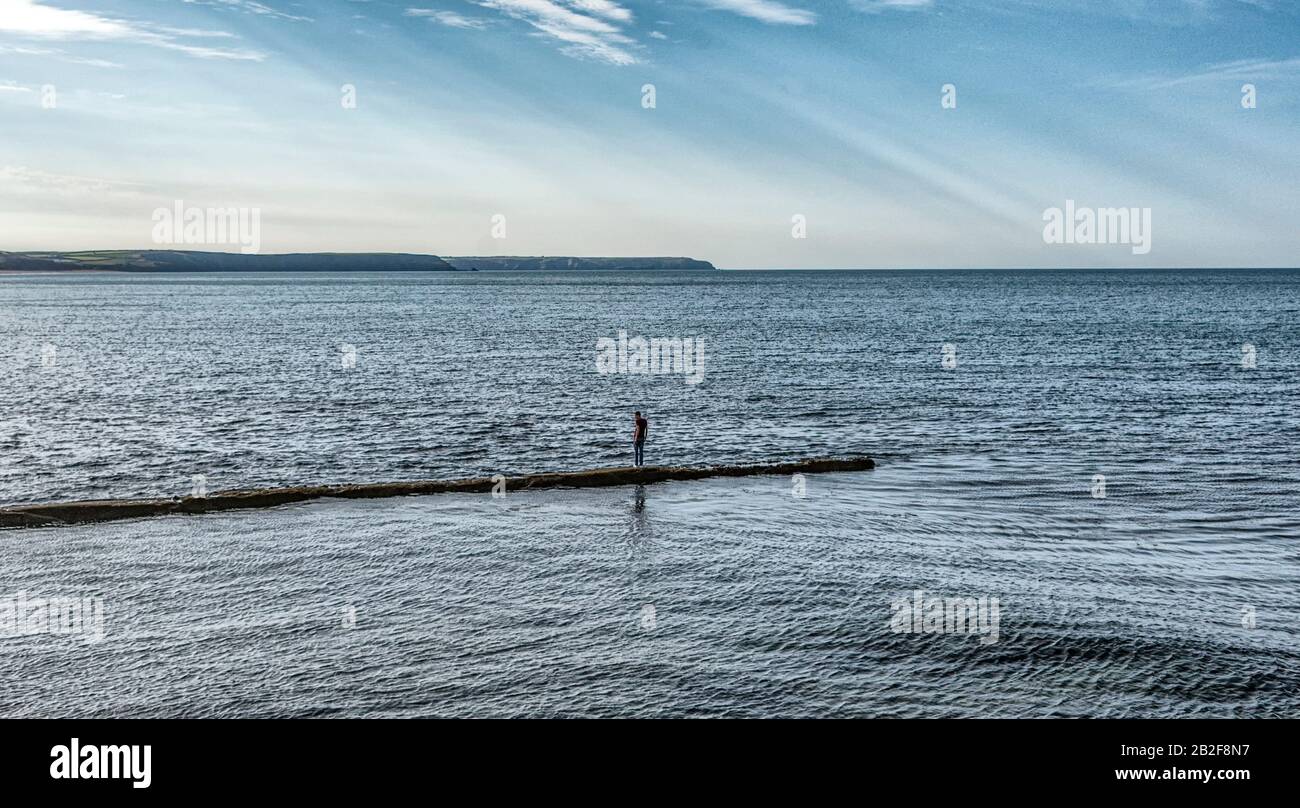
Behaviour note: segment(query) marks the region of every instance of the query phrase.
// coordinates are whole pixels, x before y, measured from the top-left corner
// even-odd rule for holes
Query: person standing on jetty
[[[634,434],[633,438],[634,454],[634,466],[638,467],[643,465],[643,447],[648,431],[648,420],[642,416],[640,411],[634,412]]]

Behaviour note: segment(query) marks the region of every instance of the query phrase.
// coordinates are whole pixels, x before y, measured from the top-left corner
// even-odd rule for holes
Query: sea
[[[180,497],[254,487],[477,477],[630,465],[634,410],[648,418],[647,464],[693,466],[871,455],[877,468],[865,472],[709,479],[623,487],[316,501],[269,509],[0,531],[0,717],[1300,717],[1300,270],[1031,270],[180,274],[0,274],[0,507],[83,499]]]

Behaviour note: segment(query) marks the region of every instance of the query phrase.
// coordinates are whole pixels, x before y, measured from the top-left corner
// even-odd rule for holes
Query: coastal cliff
[[[0,253],[0,269],[26,271],[93,270],[141,272],[338,271],[454,271],[453,267],[435,255],[388,253],[330,253],[254,254],[169,250],[144,250],[140,251],[98,251],[76,252]]]

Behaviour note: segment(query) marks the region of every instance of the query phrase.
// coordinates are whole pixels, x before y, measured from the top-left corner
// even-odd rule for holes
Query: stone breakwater
[[[578,488],[638,485],[715,477],[731,477],[860,471],[875,468],[870,457],[807,459],[781,463],[698,467],[655,466],[625,467],[566,472],[442,480],[308,486],[223,491],[204,496],[168,499],[104,500],[38,504],[0,509],[0,528],[25,528],[101,522],[175,514],[198,514],[218,511],[264,508],[324,498],[376,498],[447,493],[485,493],[556,488]]]

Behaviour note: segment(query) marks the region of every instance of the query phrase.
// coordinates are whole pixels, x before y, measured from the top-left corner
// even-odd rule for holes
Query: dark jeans
[[[634,466],[641,466],[643,463],[643,451],[644,441],[634,441]]]

